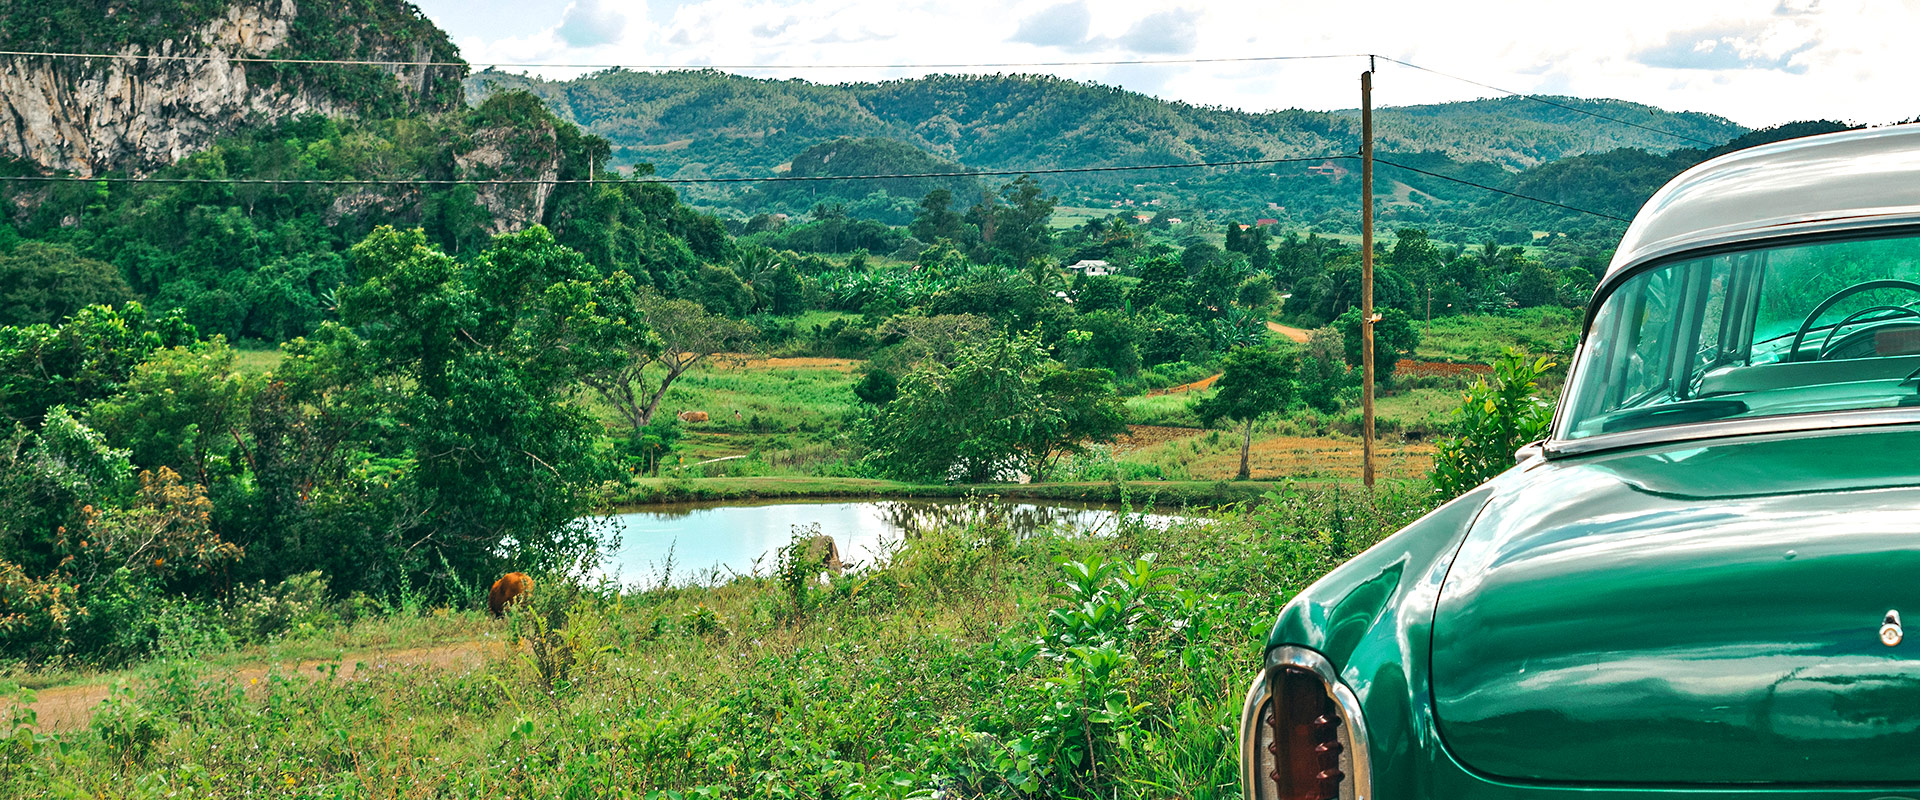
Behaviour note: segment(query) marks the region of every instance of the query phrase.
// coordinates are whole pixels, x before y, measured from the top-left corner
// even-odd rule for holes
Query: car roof
[[[1622,272],[1647,261],[1685,250],[1792,232],[1823,223],[1858,220],[1863,226],[1920,217],[1920,124],[1906,124],[1798,138],[1737,151],[1701,163],[1671,180],[1641,208],[1621,241],[1602,284],[1610,283]]]

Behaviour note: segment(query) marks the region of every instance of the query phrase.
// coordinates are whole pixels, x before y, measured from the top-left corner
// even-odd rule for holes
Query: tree
[[[1482,378],[1467,391],[1447,428],[1450,435],[1439,442],[1430,479],[1437,493],[1448,498],[1460,495],[1513,466],[1514,452],[1524,444],[1545,438],[1553,410],[1539,388],[1539,380],[1555,365],[1545,356],[1530,361],[1525,353],[1509,347],[1495,362],[1491,382]]]
[[[1072,289],[1075,310],[1082,314],[1103,311],[1124,311],[1126,304],[1124,287],[1119,279],[1109,276],[1088,276],[1083,273],[1076,277]]]
[[[1039,183],[1030,176],[1023,175],[1002,187],[999,194],[1002,203],[983,210],[993,216],[993,236],[989,244],[992,249],[1004,254],[1015,266],[1026,267],[1046,255],[1052,247],[1052,232],[1048,223],[1056,203],[1056,198],[1046,197]]]
[[[1235,302],[1242,307],[1257,310],[1262,309],[1272,304],[1277,297],[1271,277],[1265,273],[1255,272],[1244,279],[1237,288]]]
[[[942,239],[957,242],[964,240],[965,222],[963,215],[952,209],[953,193],[945,188],[935,188],[927,193],[920,204],[919,210],[910,226],[910,232],[915,239],[930,243]]]
[[[1133,288],[1130,297],[1133,308],[1137,311],[1158,307],[1173,313],[1185,314],[1194,312],[1193,288],[1188,279],[1187,269],[1179,263],[1164,257],[1151,257],[1141,261],[1135,268],[1139,281]]]
[[[1354,385],[1353,372],[1345,362],[1343,337],[1330,328],[1320,328],[1312,332],[1302,355],[1298,382],[1300,399],[1315,410],[1328,414],[1337,412],[1342,404],[1342,393]]]
[[[651,475],[658,475],[659,468],[665,457],[673,452],[675,445],[684,433],[677,420],[670,417],[650,422],[644,427],[632,431],[627,438],[620,443],[620,450],[629,462],[629,467]]]
[[[1050,363],[1043,366],[1034,386],[1043,414],[1036,409],[1033,424],[1025,426],[1020,446],[1026,458],[1027,473],[1034,482],[1043,481],[1061,456],[1084,453],[1088,442],[1110,442],[1126,432],[1126,407],[1112,387],[1113,373],[1104,369],[1071,369]]]
[[[1409,315],[1397,308],[1388,308],[1378,312],[1381,318],[1374,325],[1375,358],[1374,365],[1376,379],[1383,383],[1391,381],[1397,361],[1412,355],[1420,341],[1420,331]],[[1333,325],[1342,333],[1347,364],[1357,368],[1363,366],[1363,333],[1361,329],[1359,308],[1352,308],[1338,318]]]
[[[201,485],[213,485],[212,462],[232,460],[236,446],[244,448],[243,430],[247,427],[247,411],[259,381],[234,371],[235,353],[220,337],[190,345],[157,351],[135,369],[117,394],[94,404],[86,416],[89,424],[113,441],[128,448],[134,466],[144,470],[168,468]]]
[[[1504,292],[1519,307],[1527,308],[1554,304],[1558,301],[1560,286],[1559,278],[1535,261],[1525,261],[1511,275]]]
[[[1260,418],[1284,409],[1294,396],[1296,365],[1292,359],[1270,349],[1249,347],[1232,351],[1225,360],[1221,376],[1215,383],[1215,393],[1194,403],[1192,408],[1209,427],[1222,419],[1238,421],[1244,429],[1238,480],[1250,478],[1249,458],[1253,423]]]
[[[119,305],[134,299],[134,294],[116,267],[101,261],[82,257],[70,247],[33,241],[20,243],[10,254],[0,255],[0,325],[58,324],[88,305]]]
[[[492,246],[469,262],[457,261],[428,244],[422,230],[402,232],[382,225],[351,250],[360,281],[339,291],[341,320],[363,343],[357,354],[375,374],[399,379],[395,415],[409,461],[401,476],[411,508],[393,523],[407,553],[427,564],[430,557],[461,575],[492,574],[509,551],[535,565],[558,566],[590,552],[596,542],[578,519],[590,507],[590,488],[611,472],[594,442],[598,426],[571,398],[582,381],[623,361],[626,345],[645,330],[631,306],[634,282],[622,271],[606,277],[577,252],[557,244],[543,226],[494,238]]]
[[[138,303],[128,303],[119,310],[98,306],[86,307],[62,325],[0,326],[0,414],[36,428],[42,415],[53,406],[79,407],[114,394],[148,355],[159,349],[188,343],[197,338],[196,331],[176,314],[152,316]]]
[[[1057,454],[1077,451],[1087,441],[1108,441],[1124,429],[1124,407],[1111,389],[1111,375],[1103,370],[1069,370],[1048,358],[1035,333],[1002,337],[960,349],[952,366],[929,361],[900,381],[899,397],[880,409],[868,433],[869,461],[880,472],[904,480],[986,482],[1023,467],[1038,480]]]
[[[854,394],[861,402],[875,406],[883,406],[897,398],[899,393],[899,381],[893,373],[883,368],[873,367],[868,370],[853,388]]]
[[[667,299],[648,289],[641,289],[630,300],[638,323],[621,342],[622,355],[583,377],[585,383],[614,408],[633,431],[647,426],[670,387],[687,371],[715,354],[740,348],[752,340],[753,328],[749,324],[707,312],[699,303],[683,299]],[[660,368],[657,379],[648,373],[651,367]]]
[[[1079,315],[1074,321],[1074,329],[1066,337],[1064,347],[1068,354],[1067,360],[1076,366],[1104,369],[1121,376],[1132,376],[1138,372],[1142,363],[1139,345],[1141,334],[1135,319],[1113,311],[1096,311]]]

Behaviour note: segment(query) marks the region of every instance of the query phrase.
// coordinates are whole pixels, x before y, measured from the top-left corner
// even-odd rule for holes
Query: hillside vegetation
[[[1258,113],[1166,101],[1110,86],[1039,75],[941,75],[876,83],[816,84],[805,81],[756,79],[713,71],[651,72],[611,71],[560,83],[495,71],[482,71],[467,79],[469,95],[477,100],[499,89],[524,88],[548,101],[558,114],[613,142],[617,157],[653,163],[662,175],[681,175],[684,168],[714,175],[763,175],[808,145],[845,136],[884,136],[975,167],[1000,169],[1239,159],[1354,151],[1358,135],[1357,113],[1287,110]],[[1665,151],[1685,141],[1518,98],[1377,109],[1377,147],[1400,152],[1436,151],[1462,161],[1487,161],[1517,169],[1576,154],[1628,147]],[[1622,101],[1554,97],[1556,102],[1711,141],[1726,141],[1746,130],[1712,114],[1668,111]]]
[[[560,83],[494,71],[478,72],[466,81],[471,99],[515,87],[535,93],[561,116],[610,141],[617,162],[651,164],[656,173],[673,178],[772,176],[806,161],[809,149],[837,140],[890,141],[898,146],[863,163],[875,174],[927,171],[930,164],[953,163],[976,169],[1038,169],[1284,158],[1357,152],[1358,112],[1286,110],[1257,113],[1165,101],[1114,87],[1037,75],[942,75],[877,83],[817,84],[805,81],[755,79],[712,71],[653,73],[614,70]],[[1376,110],[1376,147],[1384,157],[1445,174],[1501,186],[1514,172],[1575,155],[1627,148],[1658,154],[1690,142],[1520,97]],[[1332,168],[1357,172],[1354,162],[1309,162],[1192,172],[1139,172],[1053,176],[1050,182],[1070,204],[1169,212],[1175,218],[1220,211],[1305,225],[1351,215],[1354,179]],[[875,219],[897,216],[898,198],[923,195],[926,188],[840,184],[794,189],[766,183],[759,188],[687,187],[690,200],[736,213],[803,212],[825,199],[868,208]],[[1383,219],[1393,223],[1473,225],[1488,218],[1476,205],[1488,199],[1483,191],[1406,171],[1382,168]],[[1667,111],[1621,101],[1553,97],[1555,103],[1712,142],[1731,140],[1747,130],[1713,115]]]

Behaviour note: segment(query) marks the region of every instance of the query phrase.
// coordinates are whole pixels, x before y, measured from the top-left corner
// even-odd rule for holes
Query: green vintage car
[[[1241,717],[1241,757],[1245,796],[1265,800],[1453,798],[1920,798],[1920,638],[1905,640],[1900,615],[1920,613],[1920,124],[1795,139],[1717,157],[1673,179],[1638,213],[1596,293],[1548,439],[1521,449],[1516,466],[1359,555],[1295,598],[1278,617]]]

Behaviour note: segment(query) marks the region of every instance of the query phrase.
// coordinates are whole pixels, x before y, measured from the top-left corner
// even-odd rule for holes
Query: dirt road
[[[260,698],[271,684],[264,680],[275,667],[288,674],[315,676],[320,665],[339,664],[335,679],[350,680],[386,669],[417,666],[469,671],[480,668],[491,657],[505,654],[502,643],[489,641],[469,641],[429,647],[396,650],[348,652],[336,660],[309,660],[297,662],[264,662],[234,667],[217,676],[233,684],[243,686],[250,698]],[[37,692],[34,701],[29,706],[36,715],[38,729],[50,732],[76,730],[87,726],[101,702],[109,697],[112,681],[55,687]],[[0,700],[0,729],[10,728],[16,704]]]
[[[1269,321],[1265,324],[1270,331],[1281,335],[1297,343],[1305,343],[1309,341],[1310,335],[1309,331],[1295,327],[1287,326],[1274,322]]]

